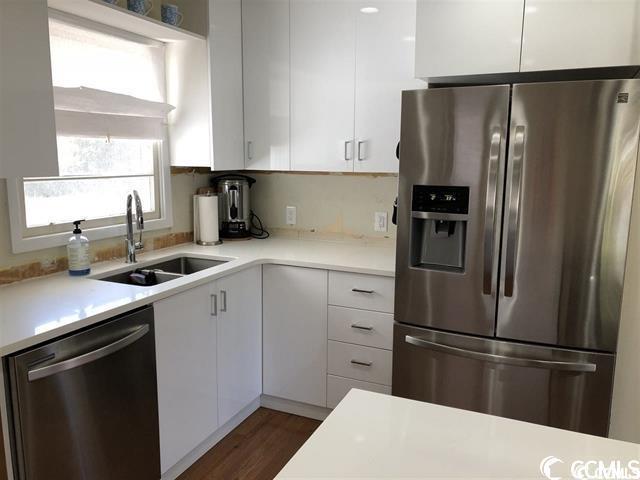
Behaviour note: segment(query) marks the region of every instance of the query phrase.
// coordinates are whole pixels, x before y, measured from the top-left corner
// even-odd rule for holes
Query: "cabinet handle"
[[[372,362],[364,362],[352,359],[351,362],[352,364],[362,366],[370,367],[372,366]]]
[[[369,290],[356,288],[352,288],[352,292],[363,293],[368,294],[372,294],[376,292],[373,290]]]
[[[365,143],[365,141],[358,141],[357,146],[358,146],[357,149],[358,153],[357,154],[357,159],[358,161],[362,161],[366,158],[363,155],[364,150],[363,146]]]
[[[227,293],[225,290],[221,290],[220,292],[221,298],[221,306],[220,311],[223,312],[227,312]]]
[[[370,331],[374,330],[372,326],[363,326],[355,324],[351,324],[351,328],[362,330]]]
[[[217,316],[217,296],[216,294],[212,294],[210,295],[211,309],[211,316]]]
[[[248,160],[252,160],[253,158],[253,142],[251,141],[247,141],[247,158]]]
[[[351,140],[349,140],[344,142],[344,159],[345,161],[349,161],[351,160],[351,156],[349,152],[350,149],[350,145],[354,142]]]

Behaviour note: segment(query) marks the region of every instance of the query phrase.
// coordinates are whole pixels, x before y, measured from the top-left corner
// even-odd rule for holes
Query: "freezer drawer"
[[[393,372],[392,389],[393,395],[545,425],[606,437],[608,428],[615,355],[601,354],[520,344],[447,333],[396,324],[394,328]]]

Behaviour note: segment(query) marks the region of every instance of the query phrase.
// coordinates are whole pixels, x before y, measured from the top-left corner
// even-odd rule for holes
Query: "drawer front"
[[[347,378],[386,385],[391,385],[392,371],[392,351],[350,344],[328,340],[328,373]]]
[[[333,305],[364,309],[382,312],[393,313],[394,299],[394,278],[374,275],[368,275],[329,271],[329,304]]]
[[[383,313],[365,310],[361,310],[345,307],[329,306],[328,311],[328,332],[329,340],[333,340],[390,350],[392,349],[393,339],[393,315],[388,313]]]
[[[338,404],[352,388],[373,392],[387,394],[391,394],[391,386],[378,384],[329,375],[327,377],[327,408],[335,408]]]

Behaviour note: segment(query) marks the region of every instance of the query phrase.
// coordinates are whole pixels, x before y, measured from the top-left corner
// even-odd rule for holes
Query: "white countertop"
[[[549,458],[546,464],[551,477],[572,478],[571,468],[574,461],[604,461],[607,468],[612,460],[620,460],[625,467],[629,461],[640,461],[640,445],[598,437],[457,409],[354,389],[341,402],[288,463],[276,478],[283,479],[429,479],[433,478],[466,479],[515,479],[546,478],[541,471],[541,460],[553,456],[564,463]],[[588,473],[598,466],[590,463]]]
[[[134,267],[143,267],[160,259],[186,255],[204,258],[229,259],[228,263],[165,283],[150,287],[133,286],[101,281],[92,277],[129,270],[133,267],[122,260],[93,264],[90,277],[70,277],[66,272],[0,287],[0,356],[6,355],[150,303],[253,265],[271,263],[390,276],[394,276],[395,248],[387,246],[375,246],[356,243],[274,239],[226,242],[218,246],[206,247],[188,244],[138,255],[139,263]]]

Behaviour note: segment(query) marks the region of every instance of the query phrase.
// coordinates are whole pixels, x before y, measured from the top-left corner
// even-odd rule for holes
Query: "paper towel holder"
[[[222,242],[219,238],[218,225],[218,213],[217,196],[211,192],[207,191],[204,193],[198,193],[193,196],[194,230],[194,243],[203,246],[212,246],[222,244]],[[200,208],[200,198],[207,199],[211,199],[213,203],[209,212],[203,213]],[[209,232],[211,239],[203,239],[203,230],[212,231],[213,235]]]

